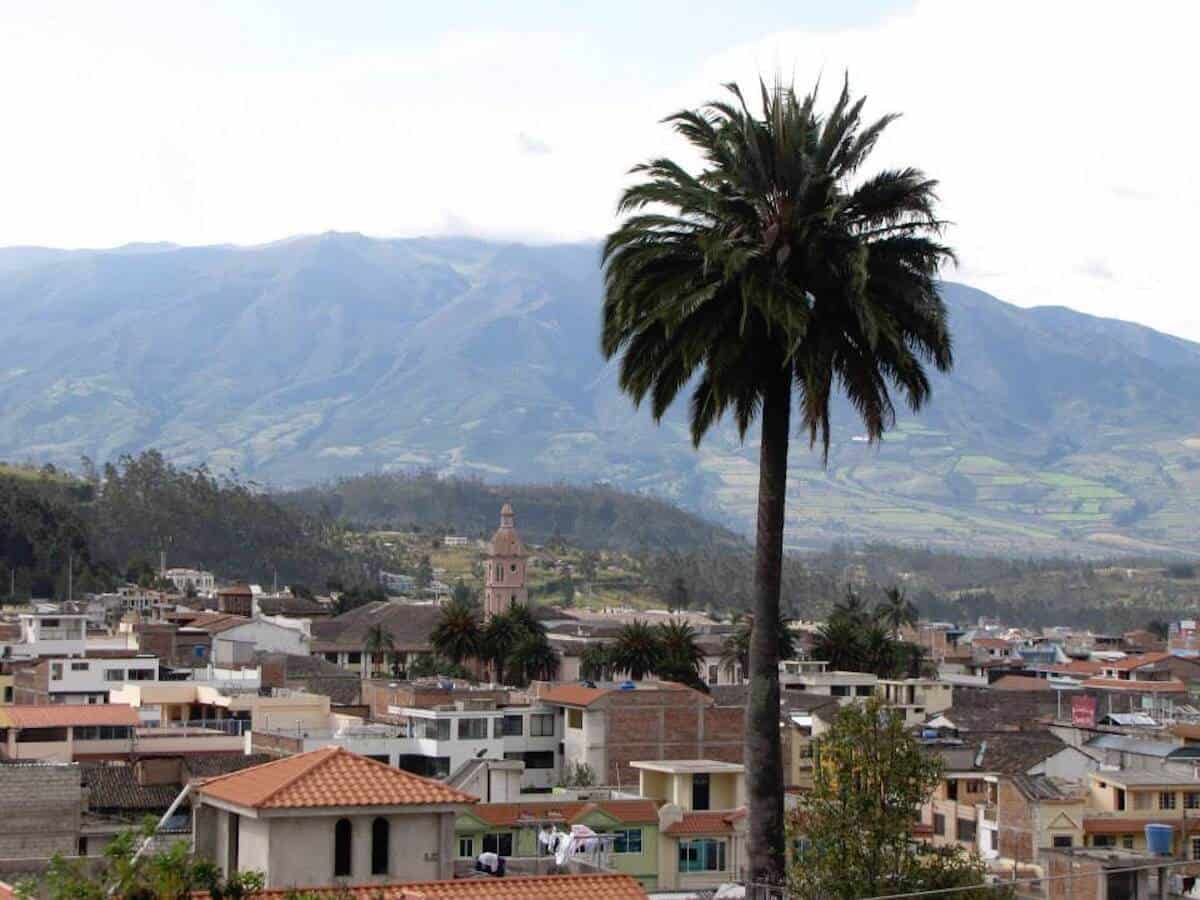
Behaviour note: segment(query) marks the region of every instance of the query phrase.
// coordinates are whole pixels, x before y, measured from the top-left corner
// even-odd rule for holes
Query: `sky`
[[[781,75],[805,90],[820,81],[827,102],[848,73],[853,91],[868,95],[867,115],[901,112],[872,157],[872,167],[916,165],[937,179],[959,265],[944,274],[1022,306],[1061,304],[1200,340],[1190,261],[1200,190],[1193,164],[1200,130],[1195,117],[1197,3],[1003,0],[652,2],[382,2],[80,3],[10,0],[0,5],[0,246],[108,247],[136,241],[251,244],[334,229],[387,236],[459,234],[541,242],[599,239],[615,222],[615,204],[631,165],[654,155],[691,159],[661,117],[721,95],[721,83]]]

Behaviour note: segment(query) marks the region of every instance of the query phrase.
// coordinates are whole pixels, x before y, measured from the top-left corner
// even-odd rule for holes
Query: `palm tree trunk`
[[[749,874],[752,881],[782,885],[785,874],[785,837],[783,795],[783,771],[780,732],[779,638],[778,634],[788,451],[790,432],[791,380],[786,373],[765,391],[761,419],[760,478],[759,482],[755,563],[755,606],[749,658],[750,682],[745,725],[744,748],[749,804]]]

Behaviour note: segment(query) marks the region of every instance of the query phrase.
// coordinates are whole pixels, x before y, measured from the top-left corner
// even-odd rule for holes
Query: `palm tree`
[[[504,684],[505,664],[521,635],[511,616],[507,612],[494,615],[489,619],[483,630],[480,641],[480,652],[482,659],[492,665],[494,678],[497,683]]]
[[[546,680],[551,679],[557,674],[560,662],[558,654],[550,644],[544,633],[522,632],[520,637],[509,654],[506,665],[510,678],[520,686],[526,686],[531,680],[540,679]]]
[[[476,607],[468,602],[452,601],[442,608],[441,617],[429,636],[436,653],[459,666],[467,659],[479,657],[481,645],[481,634],[478,613]]]
[[[869,608],[861,596],[855,592],[852,586],[847,585],[843,599],[835,604],[830,618],[839,617],[859,626],[865,626],[871,618]]]
[[[734,613],[732,622],[734,629],[725,639],[722,646],[721,667],[731,680],[739,670],[744,674],[749,672],[749,655],[754,618],[751,613]],[[779,647],[780,659],[793,659],[796,655],[794,637],[790,627],[791,619],[781,614],[778,621],[779,627]]]
[[[915,606],[898,586],[893,586],[885,591],[885,599],[879,606],[877,610],[877,617],[891,628],[893,635],[898,638],[904,625],[915,625],[917,620],[917,610]]]
[[[662,652],[657,630],[644,621],[637,619],[621,628],[611,650],[611,658],[614,669],[627,672],[633,680],[641,680],[648,674],[654,672]]]
[[[872,622],[861,631],[860,642],[861,651],[860,670],[871,672],[882,678],[890,678],[896,675],[900,666],[898,650],[898,642],[894,640],[890,629],[878,622]]]
[[[695,176],[670,159],[655,159],[633,169],[645,179],[624,191],[618,210],[629,217],[606,240],[602,348],[607,357],[621,356],[619,383],[638,405],[649,396],[653,416],[660,420],[684,386],[691,386],[690,425],[695,444],[728,412],[743,439],[756,418],[761,426],[754,597],[757,627],[752,631],[745,756],[756,764],[747,771],[750,806],[749,878],[782,884],[785,858],[782,761],[779,730],[778,629],[788,450],[794,396],[801,425],[827,460],[830,442],[830,403],[836,388],[845,392],[874,443],[894,421],[893,389],[916,411],[931,393],[925,364],[948,370],[951,354],[945,309],[935,286],[939,269],[952,253],[935,239],[943,223],[935,216],[935,183],[917,169],[888,170],[856,181],[856,175],[893,116],[862,126],[863,99],[852,101],[847,82],[827,116],[817,113],[815,92],[800,100],[792,87],[761,85],[761,118],[752,113],[738,87],[729,85],[733,99],[674,114],[666,120],[701,154],[704,170]]]
[[[612,655],[608,644],[594,643],[586,646],[580,656],[580,677],[587,680],[602,681],[611,680],[613,673]]]
[[[691,671],[695,675],[699,670],[705,655],[698,643],[696,630],[685,620],[673,619],[658,626],[658,636],[661,658],[655,670],[660,670],[665,665],[674,673]]]
[[[394,654],[395,644],[393,637],[381,624],[375,624],[368,628],[364,636],[362,671],[364,677],[369,677],[374,674],[374,660],[377,655],[388,654]]]
[[[831,616],[823,625],[818,628],[813,641],[812,652],[814,659],[826,661],[830,671],[858,671],[862,663],[863,653],[860,625],[843,616]]]

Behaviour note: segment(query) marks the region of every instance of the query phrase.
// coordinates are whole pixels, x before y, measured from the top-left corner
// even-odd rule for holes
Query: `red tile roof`
[[[733,823],[746,816],[744,809],[729,811],[696,811],[684,812],[681,820],[667,826],[662,833],[673,835],[695,835],[730,834],[733,830]]]
[[[1120,671],[1127,671],[1161,662],[1171,658],[1171,653],[1164,651],[1130,656],[1113,662],[1104,664],[1104,668]]]
[[[597,811],[604,813],[621,822],[634,823],[658,823],[657,808],[653,801],[644,799],[586,802],[581,801],[563,802],[480,803],[471,810],[471,814],[492,826],[515,826],[532,821],[536,822],[548,819],[558,819],[567,824],[572,824]]]
[[[23,728],[44,728],[78,726],[122,725],[135,726],[139,724],[138,714],[131,706],[119,704],[75,705],[58,704],[54,705],[28,705],[0,706],[0,727]]]
[[[546,702],[585,707],[611,693],[613,689],[593,688],[575,684],[562,684],[551,688],[542,694],[540,699]]]
[[[1012,647],[1013,642],[1004,639],[981,637],[972,640],[970,645],[991,649],[1008,649]]]
[[[313,889],[284,888],[261,891],[249,896],[251,900],[279,900],[299,894],[325,900],[442,900],[646,900],[646,892],[636,880],[625,874],[588,874],[583,875],[515,876],[503,878],[482,878],[386,885],[366,885],[351,887],[325,887]]]
[[[201,794],[251,809],[464,804],[475,804],[477,798],[449,787],[441,782],[415,775],[336,747],[327,747],[206,780],[197,789]]]
[[[1187,687],[1181,680],[1173,679],[1168,681],[1130,680],[1096,677],[1092,677],[1083,682],[1083,686],[1107,690],[1111,690],[1148,693],[1187,693]]]
[[[1058,674],[1089,676],[1098,674],[1104,667],[1103,663],[1093,660],[1073,660],[1064,664],[1057,664],[1040,667],[1031,667],[1043,671]]]

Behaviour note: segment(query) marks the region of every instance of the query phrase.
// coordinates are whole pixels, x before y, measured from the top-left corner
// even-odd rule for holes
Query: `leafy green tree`
[[[562,581],[561,588],[561,603],[564,608],[570,608],[574,606],[575,596],[576,592],[574,582],[572,578],[568,577]]]
[[[667,606],[669,611],[685,610],[690,606],[690,594],[686,582],[682,576],[676,576],[672,581],[666,597]]]
[[[655,667],[655,672],[661,679],[679,682],[706,692],[708,688],[699,675],[704,658],[704,653],[697,641],[697,635],[693,627],[684,620],[673,619],[669,622],[658,625],[658,642],[660,650],[660,657]]]
[[[474,674],[462,665],[435,653],[423,653],[416,656],[409,666],[407,673],[410,679],[425,678],[437,676],[443,676],[451,678],[474,679]]]
[[[25,898],[45,897],[51,900],[106,900],[115,896],[128,900],[188,900],[197,892],[205,891],[214,900],[241,900],[262,890],[264,881],[260,872],[239,872],[226,879],[212,862],[192,856],[186,842],[179,841],[164,850],[138,855],[138,849],[154,832],[156,821],[149,817],[139,828],[132,828],[118,834],[105,848],[99,869],[87,861],[54,855],[41,881],[25,881],[18,886],[18,896]]]
[[[611,648],[611,660],[615,670],[627,672],[633,680],[642,680],[645,676],[654,672],[661,658],[662,651],[659,633],[655,627],[640,619],[636,619],[621,628]]]
[[[415,581],[418,588],[423,589],[428,588],[433,580],[434,574],[431,561],[429,555],[423,555],[419,561],[414,574]]]
[[[793,840],[806,848],[789,869],[789,885],[796,896],[838,900],[960,887],[965,890],[943,895],[954,900],[986,900],[997,895],[994,891],[969,889],[985,882],[986,869],[982,861],[958,848],[936,849],[916,844],[911,837],[921,809],[941,777],[941,760],[925,752],[906,728],[902,717],[893,715],[877,698],[862,704],[851,704],[838,710],[831,728],[817,743],[812,791],[803,798],[789,829]],[[1001,889],[1000,897],[1012,896]]]
[[[889,626],[894,636],[898,637],[904,625],[914,626],[917,622],[917,610],[915,606],[898,586],[894,586],[885,590],[885,599],[877,609],[877,618]]]
[[[442,608],[441,615],[430,636],[431,643],[437,653],[456,664],[461,665],[464,660],[481,657],[482,634],[478,612],[474,605],[455,599]]]

